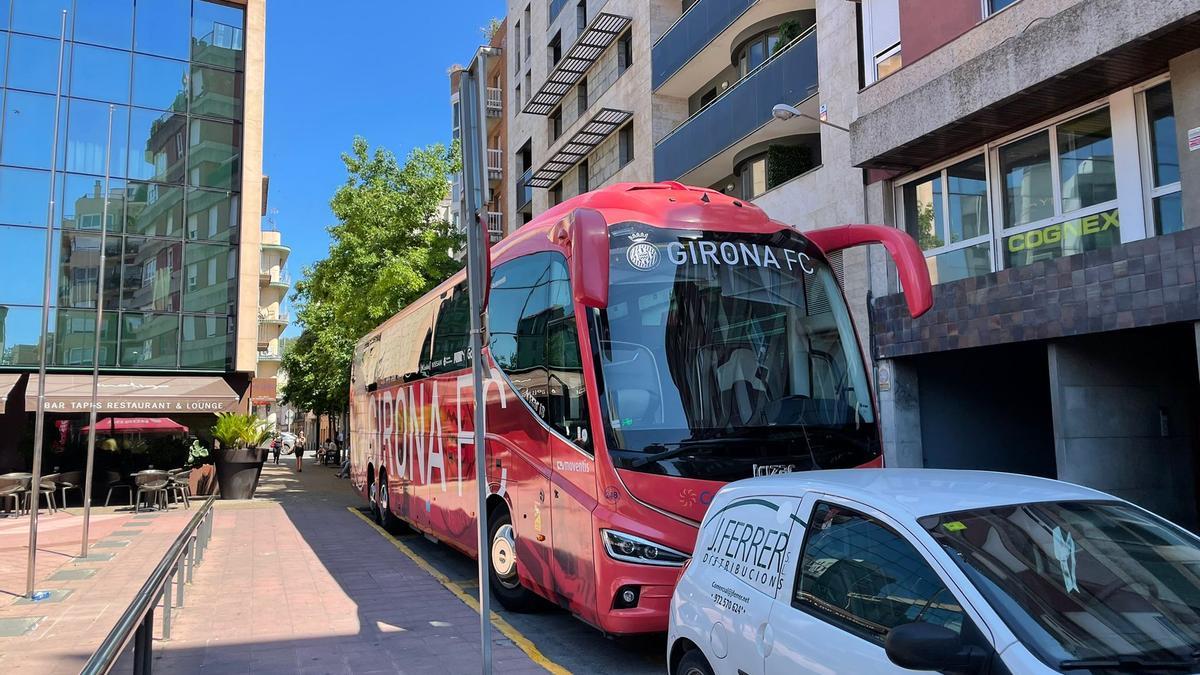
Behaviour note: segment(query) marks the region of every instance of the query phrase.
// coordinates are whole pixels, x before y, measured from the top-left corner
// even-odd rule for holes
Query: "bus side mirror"
[[[916,241],[904,231],[890,226],[862,224],[849,224],[802,233],[828,255],[836,251],[867,244],[882,244],[892,258],[897,270],[910,313],[913,318],[919,317],[931,308],[933,303],[931,282],[925,257]]]
[[[609,247],[608,226],[603,215],[596,210],[585,208],[576,208],[569,217],[570,255],[569,267],[572,284],[574,304],[586,307],[605,308],[608,304],[610,251]]]

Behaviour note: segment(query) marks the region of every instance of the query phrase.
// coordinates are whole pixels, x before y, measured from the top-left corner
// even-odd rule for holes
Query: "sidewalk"
[[[114,625],[165,552],[196,511],[173,506],[168,512],[139,514],[102,507],[93,507],[89,536],[89,558],[78,559],[82,526],[82,509],[77,507],[50,514],[44,512],[39,519],[36,589],[52,591],[51,598],[34,604],[25,599],[29,517],[0,519],[0,673],[7,675],[77,673]]]
[[[154,642],[156,673],[479,673],[479,615],[346,507],[362,505],[346,480],[336,480],[334,468],[310,465],[299,475],[288,465],[266,465],[257,500],[250,502],[218,502],[211,545],[187,592],[184,609],[176,615],[171,640]],[[494,671],[500,673],[543,672],[520,649],[494,631]]]

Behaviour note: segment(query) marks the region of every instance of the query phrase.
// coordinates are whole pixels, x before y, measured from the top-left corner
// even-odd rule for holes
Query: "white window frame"
[[[993,206],[995,200],[993,185],[994,172],[991,162],[987,160],[987,146],[981,146],[940,163],[933,165],[928,169],[896,182],[895,200],[900,206],[896,210],[899,227],[907,232],[906,211],[903,195],[903,188],[909,184],[924,181],[936,173],[942,184],[942,221],[946,231],[939,233],[945,243],[939,247],[922,251],[927,261],[939,255],[971,247],[986,242],[991,242],[990,253],[992,271],[996,271],[997,255],[995,239],[996,225]],[[950,203],[947,170],[951,167],[976,157],[983,157],[985,161],[985,180],[989,222],[987,233],[956,242],[950,243],[949,231],[950,219]]]
[[[879,66],[881,62],[898,54],[901,52],[901,43],[898,42],[893,45],[878,53],[873,58],[873,64],[872,66],[874,81],[877,82],[887,76],[879,76]]]
[[[991,6],[992,0],[980,0],[981,10],[981,18],[985,20],[991,17],[999,14],[1017,4],[1021,0],[1016,0],[1008,5],[995,12],[991,11]]]
[[[1181,191],[1181,181],[1177,181],[1157,187],[1153,185],[1153,166],[1154,160],[1152,152],[1149,118],[1145,95],[1147,91],[1165,83],[1171,82],[1168,73],[1134,86],[1136,106],[1140,170],[1143,192],[1143,215],[1147,237],[1158,236],[1155,229],[1154,212],[1154,199],[1167,196]]]

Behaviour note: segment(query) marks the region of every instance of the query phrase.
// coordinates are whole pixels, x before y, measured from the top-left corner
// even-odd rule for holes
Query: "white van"
[[[728,485],[716,495],[700,528],[695,550],[678,583],[671,606],[667,662],[672,675],[747,674],[892,674],[924,670],[976,674],[1151,672],[1200,672],[1200,539],[1167,521],[1106,493],[1052,480],[990,472],[888,469],[805,472],[746,480]]]

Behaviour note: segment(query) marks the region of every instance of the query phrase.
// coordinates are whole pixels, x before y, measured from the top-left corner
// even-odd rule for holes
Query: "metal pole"
[[[484,327],[483,314],[485,310],[482,292],[485,276],[483,248],[486,242],[481,235],[486,222],[484,196],[486,182],[485,153],[486,143],[484,126],[487,58],[492,49],[482,46],[468,69],[462,72],[459,83],[462,144],[463,187],[467,238],[467,271],[471,321],[470,342],[474,397],[474,425],[475,467],[477,490],[477,547],[482,663],[482,672],[487,675],[492,672],[492,648],[490,634],[490,546],[487,523],[487,501],[489,488],[487,480],[485,378],[482,351]]]
[[[50,195],[46,228],[46,245],[44,267],[43,295],[39,352],[39,376],[37,390],[37,408],[35,416],[34,448],[30,487],[30,501],[29,549],[28,553],[26,595],[32,599],[35,589],[38,513],[40,506],[42,444],[44,439],[47,344],[49,340],[49,324],[52,263],[55,204],[56,175],[61,102],[63,62],[65,51],[65,33],[67,10],[62,10],[61,17],[57,89],[56,88],[50,175]]]
[[[101,222],[94,336],[92,384],[90,404],[89,427],[83,493],[83,519],[80,557],[87,557],[88,551],[90,513],[97,419],[98,385],[103,315],[105,273],[106,263],[106,237],[110,196],[110,164],[112,133],[112,124],[115,106],[110,104],[108,112],[108,124],[105,156],[104,199]]]

